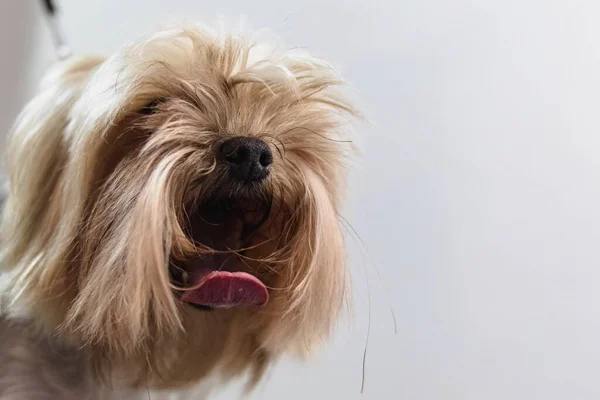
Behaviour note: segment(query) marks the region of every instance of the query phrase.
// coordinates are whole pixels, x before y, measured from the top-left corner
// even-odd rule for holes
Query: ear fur
[[[37,95],[26,106],[18,118],[11,134],[7,150],[7,168],[8,172],[7,195],[2,218],[2,250],[0,254],[0,267],[5,271],[13,272],[18,279],[11,283],[9,291],[13,300],[26,291],[24,286],[35,286],[44,281],[43,276],[48,271],[40,265],[46,256],[46,245],[55,233],[61,212],[61,195],[60,186],[64,167],[67,159],[68,145],[65,139],[65,132],[69,123],[71,109],[79,97],[89,76],[101,63],[102,59],[98,57],[83,57],[69,60],[58,65],[46,76]],[[40,293],[45,292],[33,290],[27,292]]]

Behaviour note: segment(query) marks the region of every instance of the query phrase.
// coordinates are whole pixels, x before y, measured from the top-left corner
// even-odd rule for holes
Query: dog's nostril
[[[267,167],[272,164],[273,160],[272,153],[269,151],[264,151],[260,156],[259,160],[260,164],[264,167]]]
[[[268,145],[263,141],[259,139],[246,137],[235,137],[223,143],[220,149],[222,157],[227,163],[232,177],[238,180],[247,182],[265,179],[268,175],[273,161],[272,153]]]

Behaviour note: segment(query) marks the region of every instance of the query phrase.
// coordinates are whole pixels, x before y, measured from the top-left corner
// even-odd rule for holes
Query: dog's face
[[[4,219],[2,261],[12,278],[9,294],[14,302],[47,329],[86,349],[101,375],[118,370],[134,383],[173,388],[194,382],[217,370],[230,377],[250,368],[258,379],[268,362],[287,350],[304,352],[328,335],[345,299],[347,281],[344,248],[338,217],[350,145],[344,133],[343,116],[355,112],[333,88],[342,82],[329,66],[311,57],[270,53],[235,36],[219,40],[201,30],[172,30],[145,38],[107,60],[89,58],[71,61],[59,67],[19,118],[9,149],[10,192]]]

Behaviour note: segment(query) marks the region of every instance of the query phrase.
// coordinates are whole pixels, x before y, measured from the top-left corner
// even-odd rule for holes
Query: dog
[[[215,34],[203,27],[168,28],[137,40],[110,57],[72,57],[60,63],[44,78],[40,90],[19,115],[7,147],[7,186],[0,238],[0,399],[167,398],[206,398],[213,388],[245,375],[250,390],[283,354],[308,355],[329,336],[349,301],[349,276],[339,216],[345,192],[347,168],[355,152],[349,139],[351,120],[360,114],[342,92],[344,81],[328,63],[301,51],[281,51],[243,35]]]

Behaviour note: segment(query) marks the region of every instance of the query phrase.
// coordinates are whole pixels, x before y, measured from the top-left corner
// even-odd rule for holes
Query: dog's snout
[[[273,160],[272,152],[267,144],[260,139],[247,137],[234,137],[223,143],[220,148],[221,155],[227,164],[234,179],[246,182],[259,181],[264,179],[268,176]]]

